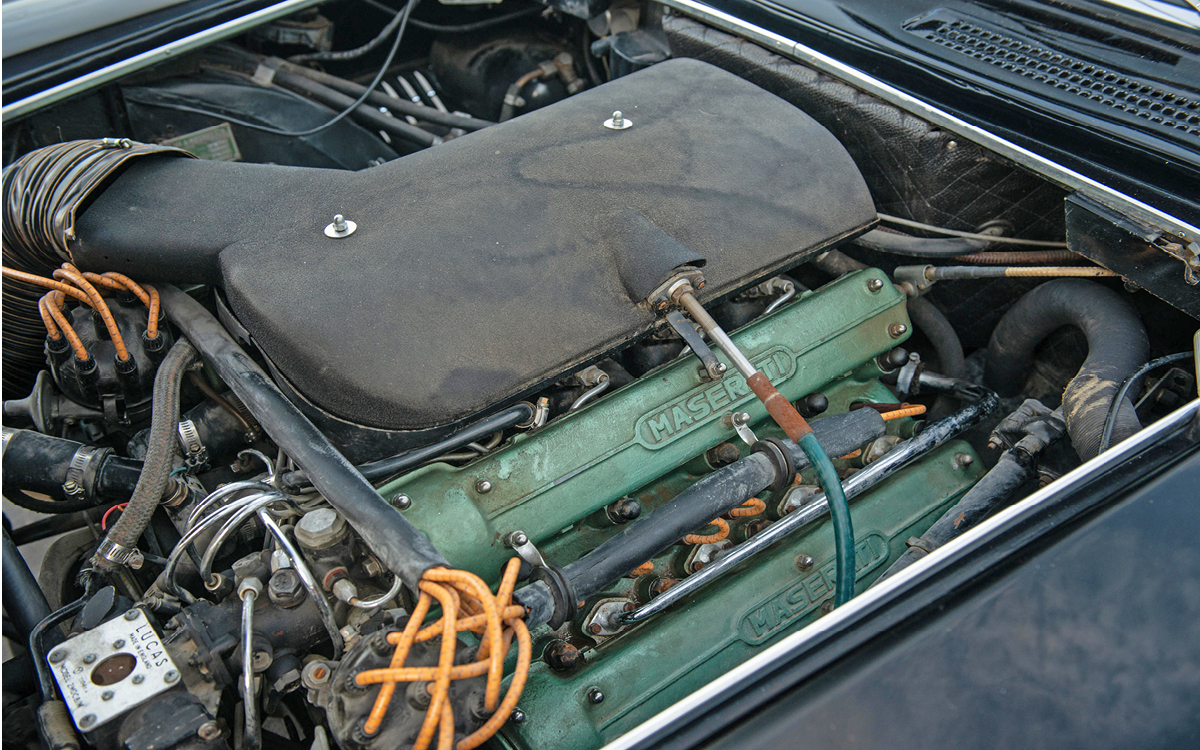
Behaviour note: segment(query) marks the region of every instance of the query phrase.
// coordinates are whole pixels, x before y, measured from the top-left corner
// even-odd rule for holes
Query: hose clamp
[[[109,450],[92,446],[82,445],[73,455],[70,461],[62,487],[64,495],[72,499],[80,499],[90,494],[93,487],[96,471],[93,466],[94,459],[103,457]]]
[[[206,466],[209,462],[209,455],[206,447],[200,439],[196,426],[192,420],[182,420],[178,425],[178,432],[179,440],[183,450],[185,463],[189,468],[194,469]]]
[[[795,464],[792,458],[791,453],[781,439],[773,437],[767,437],[756,442],[752,447],[752,453],[763,453],[771,459],[776,471],[775,478],[768,488],[774,492],[779,493],[790,487],[797,473]]]
[[[96,555],[115,565],[126,565],[134,569],[140,569],[144,562],[144,558],[138,549],[128,547],[112,541],[106,537],[99,546]]]

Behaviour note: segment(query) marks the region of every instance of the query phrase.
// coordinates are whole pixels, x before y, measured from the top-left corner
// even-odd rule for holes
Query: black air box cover
[[[455,423],[517,398],[651,331],[656,317],[641,299],[680,260],[704,259],[704,302],[719,300],[869,227],[877,219],[869,192],[848,153],[824,128],[783,100],[717,68],[692,60],[671,60],[499,125],[369,170],[351,172],[181,160],[137,165],[106,191],[83,215],[74,256],[87,269],[122,271],[138,279],[218,283],[224,287],[233,311],[292,386],[316,405],[343,419],[374,427],[414,430]],[[336,212],[358,222],[353,236],[330,240],[322,231]],[[616,131],[602,125],[615,109],[623,112],[633,127]]]

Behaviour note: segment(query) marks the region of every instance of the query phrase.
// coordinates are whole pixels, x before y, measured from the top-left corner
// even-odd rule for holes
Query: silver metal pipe
[[[210,541],[201,557],[200,573],[202,580],[207,583],[212,578],[212,566],[221,547],[228,537],[260,509],[273,502],[281,501],[286,499],[280,492],[254,494],[245,502],[238,505],[239,510],[230,516]]]
[[[255,687],[253,664],[253,627],[254,609],[257,597],[261,593],[262,585],[256,578],[247,578],[239,587],[238,593],[243,601],[241,631],[242,679],[245,724],[242,747],[246,750],[256,750],[261,747],[261,726],[259,720],[257,694]]]
[[[623,625],[639,623],[695,592],[733,568],[770,547],[792,533],[827,514],[830,509],[825,494],[819,494],[811,501],[740,545],[733,547],[726,553],[638,609],[617,616]],[[999,403],[996,395],[989,392],[977,402],[944,419],[930,425],[916,436],[898,446],[884,456],[853,475],[842,484],[847,499],[859,495],[895,473],[914,460],[976,424],[993,411]]]
[[[217,489],[196,504],[189,513],[186,525],[189,529],[199,520],[204,511],[226,497],[241,491],[255,490],[261,492],[277,492],[278,490],[273,486],[257,480],[245,480],[231,483]]]
[[[305,561],[282,529],[265,509],[259,509],[259,516],[267,530],[272,535],[288,557],[291,564],[301,579],[303,585],[317,607],[324,625],[332,641],[334,650],[333,659],[338,660],[343,656],[344,642],[332,610]]]
[[[373,610],[385,604],[398,595],[403,584],[402,580],[397,576],[393,576],[393,582],[389,590],[382,595],[374,599],[366,600],[356,599],[348,603],[353,607],[368,610]]]
[[[785,281],[784,284],[786,285],[784,293],[770,303],[764,311],[763,315],[769,314],[796,297],[798,291],[794,283]]]
[[[574,411],[580,408],[594,400],[604,393],[609,388],[611,381],[610,377],[606,375],[598,383],[587,390],[575,400],[567,411]]]
[[[759,372],[699,302],[691,292],[683,292],[678,295],[678,301],[707,334],[712,341],[725,354],[744,377],[747,379]]]

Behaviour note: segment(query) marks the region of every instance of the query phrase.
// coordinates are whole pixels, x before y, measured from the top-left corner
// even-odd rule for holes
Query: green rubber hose
[[[835,593],[835,606],[841,606],[855,596],[856,565],[853,528],[848,502],[835,468],[830,458],[813,434],[809,433],[800,439],[799,446],[817,472],[818,481],[827,498],[832,518],[835,537],[836,576]]]

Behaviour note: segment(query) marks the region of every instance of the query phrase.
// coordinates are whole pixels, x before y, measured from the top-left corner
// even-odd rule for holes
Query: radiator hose
[[[1099,454],[1107,414],[1122,382],[1135,373],[1149,358],[1148,334],[1136,311],[1114,291],[1095,282],[1079,279],[1058,279],[1041,285],[1024,295],[1004,316],[994,331],[989,343],[984,378],[986,385],[1004,396],[1015,395],[1024,386],[1032,361],[1035,347],[1057,329],[1067,326],[1079,328],[1087,339],[1088,355],[1078,373],[1068,384],[1063,394],[1062,406],[1071,442],[1079,456],[1085,461]],[[1132,403],[1126,398],[1118,405],[1112,441],[1119,442],[1142,428]]]

